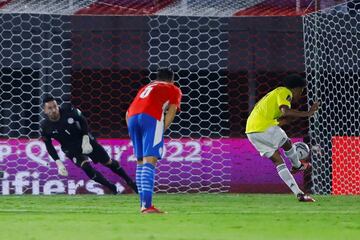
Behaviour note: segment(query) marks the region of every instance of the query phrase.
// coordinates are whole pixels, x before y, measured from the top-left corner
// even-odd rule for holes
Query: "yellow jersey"
[[[286,105],[291,109],[292,92],[288,88],[284,87],[278,87],[270,92],[258,101],[255,106],[247,120],[246,129],[246,133],[262,132],[266,131],[270,127],[279,125],[278,119],[281,115],[280,106]]]

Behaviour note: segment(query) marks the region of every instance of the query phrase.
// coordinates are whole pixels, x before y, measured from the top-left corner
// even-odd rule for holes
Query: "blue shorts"
[[[155,157],[161,160],[162,156],[164,143],[164,122],[156,119],[146,114],[138,114],[133,116],[128,119],[128,128],[129,132],[133,145],[134,149],[134,153],[138,160],[144,157]]]

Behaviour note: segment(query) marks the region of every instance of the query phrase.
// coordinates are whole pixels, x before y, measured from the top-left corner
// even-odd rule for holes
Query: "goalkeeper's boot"
[[[299,193],[297,196],[298,201],[301,202],[315,202],[315,199],[308,195],[303,193]]]
[[[128,186],[137,194],[138,194],[138,189],[136,183],[131,180],[130,179],[127,183]]]
[[[114,183],[114,186],[111,190],[114,195],[122,194],[123,190],[124,192],[124,188],[120,183],[116,183],[115,185]]]
[[[311,163],[308,162],[304,160],[300,160],[301,165],[299,165],[301,166],[297,168],[293,166],[294,167],[292,167],[290,172],[293,174],[295,174],[301,171],[304,171],[310,169],[312,167]]]
[[[163,211],[154,207],[155,206],[152,206],[148,208],[143,208],[141,211],[142,214],[154,214],[152,213],[158,214],[162,214],[167,213]]]

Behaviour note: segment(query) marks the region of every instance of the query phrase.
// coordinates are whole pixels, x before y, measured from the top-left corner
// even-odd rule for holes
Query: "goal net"
[[[0,181],[0,194],[66,194],[87,193],[104,194],[107,190],[92,181],[61,152],[59,144],[55,145],[70,174],[68,178],[58,176],[56,167],[39,138],[39,123],[43,118],[41,100],[46,93],[52,94],[60,104],[69,103],[80,109],[87,118],[91,130],[113,159],[119,162],[134,179],[136,163],[124,118],[127,108],[141,86],[154,79],[157,67],[170,67],[177,73],[176,81],[183,93],[181,110],[166,134],[164,159],[159,162],[156,178],[156,191],[169,193],[218,192],[283,192],[288,190],[277,176],[271,163],[261,158],[247,140],[244,131],[247,116],[258,99],[280,84],[280,80],[291,73],[304,74],[304,47],[301,17],[287,18],[282,22],[276,17],[234,17],[254,15],[265,16],[297,16],[316,10],[313,1],[237,0],[167,1],[139,0],[53,0],[47,1],[8,0],[0,2],[0,75],[0,169],[6,173]],[[358,146],[358,81],[357,38],[358,4],[351,2],[304,17],[306,68],[309,84],[309,102],[317,98],[324,103],[319,114],[308,122],[303,119],[285,127],[288,136],[302,142],[308,135],[309,124],[312,148],[318,150],[313,154],[314,170],[312,174],[313,190],[318,193],[330,193],[337,189],[354,189],[350,186],[343,187],[343,183],[356,184],[356,151],[345,151],[344,146],[355,150]],[[99,164],[95,167],[127,193],[131,191],[116,175]],[[295,107],[306,108],[307,96]],[[297,180],[301,186],[305,180],[298,174]],[[344,174],[352,180],[344,181]]]
[[[307,15],[303,18],[304,24],[305,58],[308,87],[308,99],[310,104],[314,101],[318,101],[322,104],[319,112],[309,120],[311,144],[313,152],[312,158],[313,168],[312,176],[313,184],[312,190],[316,193],[323,194],[360,194],[360,113],[360,89],[359,74],[360,60],[359,56],[360,43],[359,39],[360,5],[360,1],[348,1],[348,2]]]
[[[228,192],[230,188],[231,165],[226,137],[228,133],[226,78],[226,61],[227,33],[224,29],[227,23],[226,19],[202,17],[193,18],[189,17],[143,16],[133,25],[123,24],[123,18],[117,16],[101,18],[94,16],[74,17],[70,15],[91,4],[96,1],[48,1],[44,2],[10,1],[0,11],[1,79],[0,108],[0,170],[5,172],[4,178],[0,180],[0,190],[2,194],[64,194],[89,193],[104,194],[107,190],[87,178],[85,174],[63,155],[59,145],[55,143],[60,157],[70,172],[68,178],[58,176],[56,166],[46,151],[45,145],[39,140],[40,122],[43,118],[41,100],[46,93],[52,94],[60,104],[70,103],[79,108],[88,119],[90,129],[114,160],[118,161],[134,179],[136,161],[128,135],[124,117],[128,106],[139,88],[152,79],[158,67],[171,67],[177,74],[176,82],[180,85],[183,93],[182,110],[166,134],[164,159],[159,162],[155,185],[158,192]],[[95,166],[107,177],[125,191],[129,191],[116,175],[102,166]]]

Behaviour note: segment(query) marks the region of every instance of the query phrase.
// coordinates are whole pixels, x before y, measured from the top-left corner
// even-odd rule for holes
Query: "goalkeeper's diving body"
[[[284,149],[285,156],[291,161],[292,165],[291,173],[295,174],[300,171],[303,171],[311,167],[310,163],[304,160],[299,160],[295,147],[287,136],[283,129],[279,126],[290,118],[310,117],[318,110],[319,104],[316,102],[312,105],[309,111],[300,111],[291,109],[291,102],[299,100],[306,85],[306,80],[297,75],[288,75],[284,81],[284,86],[276,88],[264,96],[255,106],[247,120],[246,129],[246,133],[249,140],[261,155],[272,160],[276,167],[278,173],[280,177],[292,191],[300,202],[314,202],[315,200],[310,196],[301,191],[294,178],[290,173],[279,151],[280,147]]]
[[[70,105],[69,106],[59,107],[55,99],[51,96],[46,96],[43,100],[43,109],[45,114],[45,118],[41,124],[41,135],[47,150],[50,155],[55,161],[58,168],[58,173],[63,176],[67,176],[68,174],[67,169],[61,161],[52,143],[52,139],[56,140],[61,144],[61,148],[65,155],[74,162],[76,166],[80,167],[86,174],[91,179],[109,188],[114,194],[118,193],[117,187],[107,179],[91,165],[89,158],[96,163],[100,163],[125,180],[128,185],[133,191],[137,193],[137,186],[127,174],[117,161],[111,159],[105,150],[89,132],[87,121],[80,111]]]

